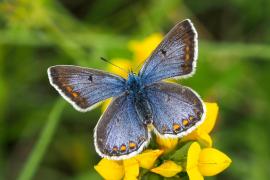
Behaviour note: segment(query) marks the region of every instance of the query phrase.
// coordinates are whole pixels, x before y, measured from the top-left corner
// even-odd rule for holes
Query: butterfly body
[[[135,74],[131,72],[128,76],[127,83],[127,88],[126,92],[131,100],[132,101],[134,102],[135,109],[138,115],[139,115],[139,119],[145,124],[150,124],[152,121],[152,114],[151,107],[147,99],[147,95],[145,89],[144,90],[145,87],[141,78]]]
[[[145,63],[137,75],[130,71],[127,80],[119,76],[95,69],[66,65],[51,66],[48,70],[48,74],[51,85],[70,103],[78,110],[83,112],[88,111],[100,102],[111,97],[114,98],[96,125],[94,132],[95,148],[99,155],[110,159],[119,160],[131,157],[141,152],[145,146],[146,147],[150,140],[151,135],[147,125],[151,124],[155,133],[160,136],[174,138],[179,138],[185,136],[191,132],[202,123],[205,117],[205,108],[203,103],[198,94],[191,89],[174,83],[163,82],[164,79],[170,78],[191,76],[195,71],[197,56],[197,33],[190,20],[184,20],[176,25],[165,37]]]
[[[129,73],[126,84],[126,88],[129,94],[130,93],[135,95],[142,92],[143,90],[143,84],[141,78],[134,73],[130,72],[132,73]]]

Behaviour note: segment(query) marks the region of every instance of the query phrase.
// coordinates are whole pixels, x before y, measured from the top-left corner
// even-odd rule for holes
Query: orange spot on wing
[[[78,97],[78,94],[75,92],[74,93],[73,91],[72,96],[76,98]]]
[[[183,125],[186,126],[190,123],[189,122],[187,119],[183,119],[182,122]]]
[[[126,150],[126,145],[124,144],[122,144],[120,148],[121,153],[122,152],[125,152]]]
[[[185,51],[186,49],[187,54],[190,49],[189,46],[186,46]]]
[[[72,88],[69,86],[67,86],[66,89],[68,92],[72,92]]]
[[[186,52],[185,59],[186,61],[190,59],[190,55],[187,53]]]
[[[191,121],[195,118],[193,116],[189,116],[189,120]]]
[[[181,126],[178,124],[173,124],[173,131],[176,132],[180,131]]]
[[[132,142],[129,142],[129,148],[132,149],[136,148],[137,144],[136,146],[136,143]]]

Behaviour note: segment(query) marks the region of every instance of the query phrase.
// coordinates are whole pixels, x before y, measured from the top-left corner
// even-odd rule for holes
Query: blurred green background
[[[270,128],[270,97],[270,0],[252,0],[203,0],[184,1],[174,0],[112,0],[108,1],[102,0],[1,0],[0,5],[0,179],[17,179],[20,174],[21,179],[76,179],[80,180],[89,179],[101,179],[93,167],[100,159],[95,152],[93,141],[93,129],[101,113],[100,108],[86,113],[79,113],[63,100],[49,84],[46,71],[49,66],[59,64],[71,64],[103,69],[106,69],[107,64],[99,60],[100,55],[109,59],[116,58],[131,58],[132,54],[128,50],[127,45],[130,40],[142,39],[155,32],[161,32],[166,33],[177,22],[187,18],[192,19],[199,33],[199,56],[197,72],[192,78],[181,80],[181,83],[189,86],[196,90],[206,101],[218,102],[220,109],[218,122],[212,134],[214,142],[214,147],[224,152],[234,161],[227,170],[217,176],[205,179],[254,179],[259,180],[270,179],[270,147],[269,142]],[[34,147],[39,152],[29,158]]]

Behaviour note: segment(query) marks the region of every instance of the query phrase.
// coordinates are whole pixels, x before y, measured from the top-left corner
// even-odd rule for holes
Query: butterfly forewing
[[[48,75],[51,83],[65,99],[73,105],[77,110],[82,111],[86,111],[90,110],[93,105],[101,101],[114,96],[120,95],[124,91],[125,87],[125,80],[122,78],[99,70],[87,68],[80,67],[76,66],[60,65],[61,66],[53,66],[48,69]]]
[[[156,131],[160,135],[170,137],[181,137],[189,133],[194,130],[197,126],[203,122],[205,115],[205,110],[204,105],[202,101],[196,93],[189,88],[172,83],[159,82],[151,85],[146,89],[148,99],[151,105],[153,116],[153,125]]]
[[[176,25],[165,37],[164,39],[153,52],[144,65],[141,70],[139,74],[145,84],[150,84],[159,81],[163,79],[175,77],[182,76],[182,77],[192,75],[195,69],[197,56],[197,33],[190,20],[184,20]]]
[[[135,110],[134,99],[128,95],[124,94],[114,99],[110,105],[100,119],[95,129],[95,144],[96,150],[101,156],[116,160],[123,159],[130,157],[142,151],[149,141],[150,136],[149,136],[147,128],[139,118]]]

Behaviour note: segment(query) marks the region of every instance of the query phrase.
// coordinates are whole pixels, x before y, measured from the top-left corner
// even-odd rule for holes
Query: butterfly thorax
[[[143,91],[142,81],[141,81],[140,77],[139,77],[135,74],[134,73],[130,73],[128,76],[127,83],[127,89],[129,93],[136,94]]]
[[[138,115],[140,120],[143,121],[144,124],[148,124],[152,123],[152,110],[149,102],[148,101],[146,93],[144,90],[144,87],[140,77],[132,73],[130,73],[127,80],[127,93],[128,93],[130,98],[132,98],[135,106],[135,109]]]

